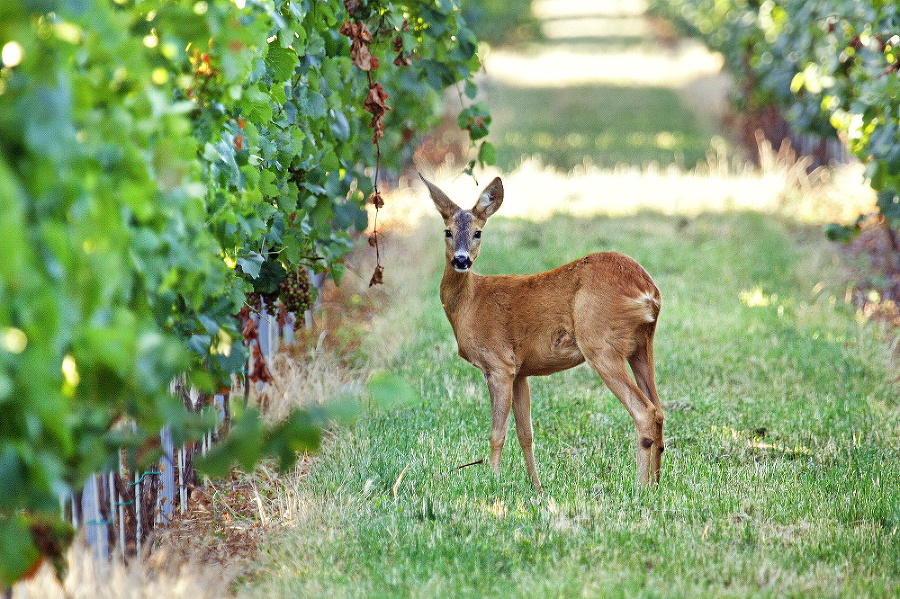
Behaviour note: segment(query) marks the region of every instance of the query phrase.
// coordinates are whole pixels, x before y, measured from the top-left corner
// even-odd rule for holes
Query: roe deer
[[[533,489],[542,491],[534,460],[529,376],[551,374],[588,362],[633,417],[637,433],[637,481],[646,485],[659,482],[663,436],[663,412],[654,381],[653,339],[661,304],[661,294],[648,274],[635,260],[618,253],[595,253],[550,271],[531,275],[484,276],[472,273],[472,266],[478,255],[482,230],[488,218],[496,212],[503,200],[503,187],[499,176],[486,186],[471,211],[459,208],[443,191],[422,177],[445,224],[446,264],[440,287],[440,300],[457,339],[459,355],[479,368],[485,376],[491,400],[490,466],[498,474],[511,409]],[[635,377],[629,375],[628,364]]]

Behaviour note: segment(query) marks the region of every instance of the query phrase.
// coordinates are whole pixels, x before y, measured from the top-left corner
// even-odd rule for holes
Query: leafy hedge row
[[[866,165],[866,176],[878,196],[878,210],[895,232],[900,226],[900,75],[900,6],[897,2],[879,0],[651,0],[652,8],[724,55],[727,67],[749,92],[744,99],[751,109],[775,104],[796,130],[825,137],[838,135]],[[859,226],[857,222],[853,227],[832,226],[827,230],[832,237],[847,237]]]
[[[171,424],[176,444],[197,436],[207,423],[188,413],[166,390],[175,375],[188,371],[194,384],[208,389],[244,365],[246,356],[236,316],[250,293],[270,291],[289,271],[310,267],[340,279],[353,232],[365,229],[375,167],[398,169],[416,134],[434,125],[441,111],[441,91],[461,81],[474,98],[473,73],[479,68],[475,39],[451,1],[323,0],[4,0],[0,5],[0,453],[0,588],[12,582],[60,543],[52,531],[62,492],[79,489],[89,472],[114,466],[123,447],[134,460],[156,458],[155,437],[164,422]],[[272,434],[247,424],[243,441],[290,456],[292,447],[311,442],[309,419],[293,418]],[[478,105],[468,126],[475,140],[490,117]],[[482,144],[480,156],[490,158],[493,148]]]

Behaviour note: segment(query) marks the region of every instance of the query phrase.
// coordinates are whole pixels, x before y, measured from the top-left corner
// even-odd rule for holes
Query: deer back
[[[592,327],[588,334],[603,334],[609,342],[622,346],[623,340],[631,338],[636,327],[653,321],[658,313],[658,291],[649,276],[634,260],[616,252],[590,255],[550,271],[532,275],[509,275],[487,276],[457,273],[448,268],[441,285],[442,304],[456,336],[461,356],[484,370],[502,369],[525,375],[543,375],[573,367],[584,361],[578,342],[579,326]]]

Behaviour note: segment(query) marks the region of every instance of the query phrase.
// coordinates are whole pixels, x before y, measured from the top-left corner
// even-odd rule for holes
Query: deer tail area
[[[645,321],[648,323],[655,323],[659,315],[661,307],[661,302],[659,296],[655,296],[648,293],[643,293],[634,300],[642,309]]]

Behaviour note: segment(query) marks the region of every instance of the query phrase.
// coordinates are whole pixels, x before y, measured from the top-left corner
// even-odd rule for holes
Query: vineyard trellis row
[[[243,377],[234,376],[230,392],[208,396],[185,384],[187,380],[180,378],[171,383],[170,392],[181,399],[186,409],[192,412],[208,409],[216,410],[217,427],[200,440],[175,448],[169,426],[159,432],[162,456],[154,469],[131,471],[121,457],[118,470],[91,474],[82,492],[61,498],[61,514],[77,530],[82,530],[88,547],[96,560],[120,559],[124,562],[134,559],[139,561],[150,551],[156,529],[171,524],[176,509],[182,516],[187,512],[196,475],[193,464],[195,454],[205,455],[229,424],[231,398],[246,398],[249,385],[255,384],[246,376],[253,368],[251,353]],[[296,316],[289,312],[286,320],[263,310],[251,314],[259,337],[250,343],[258,343],[262,357],[267,360],[276,353],[283,342],[292,342]],[[312,313],[309,309],[301,326],[308,326]],[[320,290],[324,277],[312,277]],[[260,391],[265,382],[256,383]]]
[[[441,121],[445,89],[458,85],[474,102],[478,42],[455,0],[359,0],[143,0],[134,3],[105,0],[3,0],[0,9],[0,253],[7,257],[0,265],[0,477],[0,588],[10,586],[48,557],[58,558],[72,540],[72,528],[57,525],[60,490],[81,491],[93,472],[115,469],[120,450],[127,449],[129,465],[156,455],[160,428],[168,424],[176,444],[199,438],[211,423],[181,408],[168,392],[171,379],[187,372],[192,384],[210,394],[247,363],[239,313],[248,303],[306,284],[289,278],[309,269],[339,281],[356,234],[369,228],[367,205],[380,198],[372,172],[399,172],[417,141]],[[202,463],[211,477],[225,471],[233,458],[247,469],[264,456],[277,456],[279,469],[290,468],[298,450],[318,447],[325,411],[299,408],[271,429],[250,409]],[[489,116],[477,102],[462,122],[482,164],[495,155],[485,138]],[[134,429],[117,429],[117,422],[134,422]],[[128,502],[129,487],[117,489]]]
[[[723,55],[727,69],[738,79],[740,112],[787,124],[796,132],[817,141],[807,147],[824,155],[839,141],[865,165],[865,178],[876,194],[875,220],[885,229],[893,248],[886,275],[893,280],[894,295],[900,299],[900,147],[897,142],[900,125],[900,3],[870,0],[651,0],[650,8]],[[854,224],[831,224],[824,229],[830,239],[851,240],[869,215],[862,215]]]

